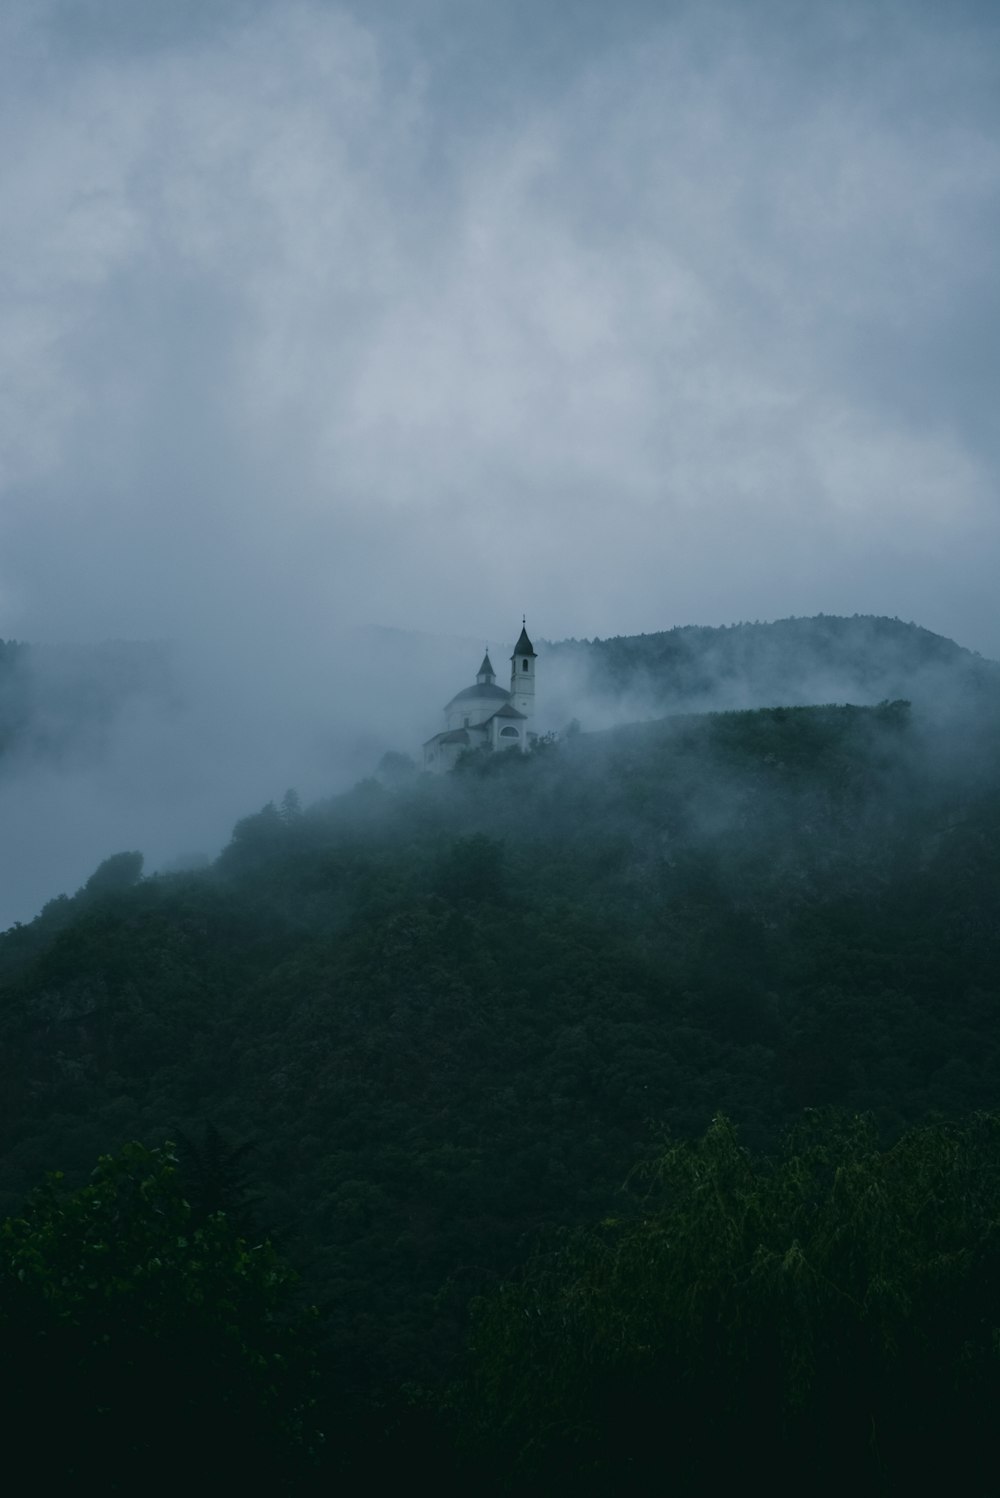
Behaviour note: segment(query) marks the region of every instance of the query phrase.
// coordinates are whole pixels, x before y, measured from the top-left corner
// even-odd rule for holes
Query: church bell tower
[[[526,631],[524,616],[522,622],[522,630],[511,658],[511,675],[510,690],[512,705],[530,720],[533,718],[535,698],[535,668],[536,654]]]

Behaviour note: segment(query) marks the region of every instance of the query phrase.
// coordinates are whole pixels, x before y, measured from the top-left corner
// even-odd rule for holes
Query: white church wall
[[[449,730],[482,724],[495,713],[500,703],[496,698],[468,698],[449,709],[447,716],[447,725]],[[468,726],[465,721],[466,717],[469,721]]]
[[[511,663],[510,692],[495,690],[502,685],[503,678],[479,685],[486,693],[481,696],[475,691],[458,701],[447,705],[444,711],[446,732],[469,728],[471,747],[485,746],[495,750],[514,748],[526,753],[536,735],[530,729],[528,720],[533,719],[535,700],[535,657],[518,656]],[[425,750],[424,761],[427,768],[440,771],[449,769],[464,749],[465,745],[431,744]],[[509,717],[497,717],[498,710],[508,703],[524,716],[514,721]],[[525,659],[529,669],[522,669]]]

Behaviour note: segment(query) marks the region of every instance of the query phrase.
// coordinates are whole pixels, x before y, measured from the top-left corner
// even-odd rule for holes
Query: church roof
[[[494,717],[525,719],[527,715],[514,708],[512,704],[508,702],[501,707],[491,716]]]
[[[464,689],[455,695],[447,705],[446,709],[455,703],[477,699],[494,700],[498,702],[507,701],[511,695],[506,689],[502,688],[491,682],[481,682]]]
[[[460,743],[468,746],[470,742],[469,733],[464,729],[458,729],[439,733],[426,741],[424,747],[433,744],[447,744]]]
[[[487,675],[494,678],[496,674],[491,664],[487,649],[482,663],[476,676]]]
[[[521,633],[515,646],[511,659],[519,655],[527,655],[535,658],[536,653],[527,634],[526,629],[523,624]]]

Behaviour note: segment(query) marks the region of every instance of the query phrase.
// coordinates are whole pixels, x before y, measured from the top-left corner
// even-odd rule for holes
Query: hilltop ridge
[[[850,702],[862,704],[905,698],[919,704],[956,705],[966,698],[1000,692],[1000,665],[917,624],[877,615],[818,616],[716,626],[686,625],[646,634],[577,641],[572,639],[545,644],[546,661],[580,690],[609,712],[618,704],[646,713]]]

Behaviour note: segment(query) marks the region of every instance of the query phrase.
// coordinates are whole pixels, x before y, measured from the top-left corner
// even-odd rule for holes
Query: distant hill
[[[589,704],[600,723],[686,711],[841,703],[870,704],[902,698],[947,710],[984,697],[1000,696],[1000,665],[918,625],[883,616],[820,616],[714,627],[689,625],[649,634],[588,640],[568,640],[540,645],[548,675],[539,674],[539,690],[554,698],[555,715],[585,716]],[[574,700],[583,705],[581,713],[570,713]]]

